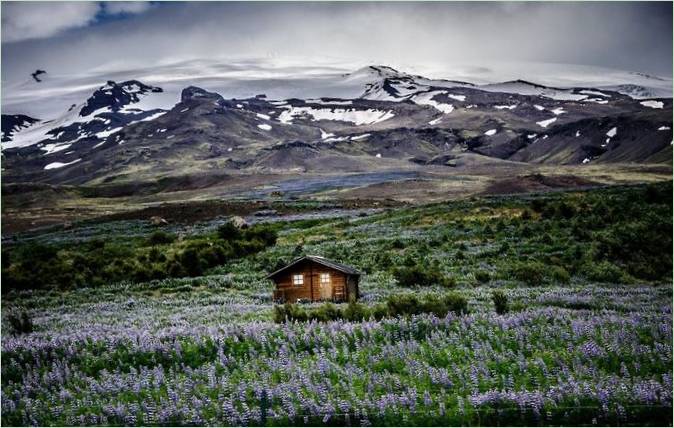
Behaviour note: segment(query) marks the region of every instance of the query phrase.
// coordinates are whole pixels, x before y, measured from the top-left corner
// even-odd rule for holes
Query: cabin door
[[[320,295],[321,300],[330,300],[333,298],[333,294],[332,279],[330,273],[319,273]]]

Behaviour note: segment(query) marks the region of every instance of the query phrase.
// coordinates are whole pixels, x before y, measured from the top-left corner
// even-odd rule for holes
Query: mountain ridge
[[[519,79],[498,84],[478,85],[458,81],[430,79],[401,72],[389,66],[368,66],[345,75],[335,84],[344,84],[360,95],[350,98],[335,97],[272,99],[263,94],[243,99],[225,99],[222,95],[194,85],[182,88],[178,101],[169,109],[156,108],[155,97],[164,95],[164,89],[133,79],[116,83],[112,80],[94,90],[84,103],[72,107],[58,119],[19,123],[16,115],[3,115],[3,154],[6,162],[2,177],[10,182],[93,183],[129,175],[132,170],[151,175],[151,169],[163,174],[197,168],[243,174],[269,170],[303,172],[321,169],[325,172],[420,168],[428,162],[434,165],[447,165],[437,159],[459,159],[469,152],[489,157],[497,161],[562,164],[581,164],[593,162],[667,162],[667,153],[671,153],[671,99],[663,98],[640,101],[618,92],[585,87],[569,88],[550,87]]]

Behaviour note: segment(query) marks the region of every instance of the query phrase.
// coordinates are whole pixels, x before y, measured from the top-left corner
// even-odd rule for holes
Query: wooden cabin
[[[276,285],[273,295],[274,301],[294,303],[301,299],[312,301],[319,301],[323,300],[341,302],[357,300],[359,296],[358,284],[361,273],[354,268],[317,256],[307,255],[294,260],[282,268],[268,275],[266,279],[271,279]]]

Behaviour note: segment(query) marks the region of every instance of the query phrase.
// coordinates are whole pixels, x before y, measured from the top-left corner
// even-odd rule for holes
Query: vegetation
[[[492,301],[493,301],[496,313],[501,315],[507,313],[509,310],[508,300],[507,296],[503,291],[499,290],[492,291]]]
[[[110,237],[104,241],[97,239],[82,243],[52,244],[30,243],[3,248],[3,266],[2,273],[3,291],[49,288],[69,289],[88,286],[99,286],[110,282],[129,281],[138,282],[173,277],[200,276],[208,269],[242,257],[257,253],[276,243],[276,231],[270,226],[259,226],[241,230],[228,223],[213,233],[188,237],[178,240],[171,234],[161,231],[154,232],[145,239],[117,239]]]
[[[20,309],[14,308],[9,311],[7,318],[10,328],[10,333],[14,335],[18,335],[25,334],[33,332],[34,325],[32,320],[29,314],[25,309]]]
[[[387,317],[408,316],[429,313],[442,318],[451,312],[458,314],[463,314],[467,312],[467,300],[463,296],[453,293],[438,296],[429,294],[420,298],[412,294],[390,295],[383,304],[368,306],[354,302],[342,307],[337,306],[332,303],[325,303],[319,307],[308,309],[298,304],[287,303],[283,305],[274,306],[274,320],[278,323],[290,321],[332,321],[337,320],[360,321],[371,319],[379,320]]]
[[[545,194],[473,199],[382,211],[365,217],[308,219],[239,229],[218,220],[186,227],[166,226],[160,234],[133,221],[78,225],[67,231],[18,236],[2,249],[2,425],[460,425],[672,425],[672,218],[672,183]],[[299,254],[319,254],[366,271],[359,285],[361,300],[347,304],[295,304],[273,306],[271,284],[264,275]]]

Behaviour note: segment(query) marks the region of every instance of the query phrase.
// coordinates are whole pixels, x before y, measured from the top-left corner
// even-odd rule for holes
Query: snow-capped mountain
[[[175,78],[134,79],[116,83],[112,80],[93,88],[87,85],[72,86],[79,95],[85,86],[89,93],[54,116],[34,116],[33,108],[18,114],[3,114],[3,177],[8,181],[41,181],[53,183],[94,183],[129,178],[150,178],[194,170],[223,172],[358,171],[461,164],[461,158],[471,153],[501,161],[571,164],[614,162],[671,162],[672,98],[640,99],[603,87],[552,87],[520,80],[478,85],[463,81],[424,78],[385,66],[368,66],[349,73],[309,73],[293,79],[273,70],[269,78],[243,81],[240,67],[224,67],[189,78],[173,70]],[[23,96],[9,95],[11,109],[22,107],[34,95],[26,88]],[[73,99],[68,91],[54,91],[57,102]],[[35,85],[49,85],[61,78],[49,74],[49,78]],[[154,81],[164,79],[166,87],[155,86]]]

